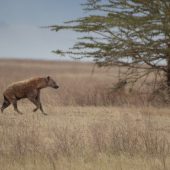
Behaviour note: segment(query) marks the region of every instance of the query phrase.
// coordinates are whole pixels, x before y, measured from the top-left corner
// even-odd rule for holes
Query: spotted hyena
[[[17,107],[17,101],[24,98],[28,98],[34,105],[35,103],[36,108],[33,110],[34,112],[40,109],[42,113],[46,115],[46,114],[43,110],[42,105],[40,99],[40,91],[42,88],[51,87],[56,89],[59,88],[59,87],[53,79],[49,76],[47,77],[43,77],[33,78],[17,82],[14,83],[9,86],[8,87],[4,92],[3,94],[4,98],[3,104],[1,108],[1,112],[3,112],[5,108],[7,108],[11,103],[13,106],[15,111],[21,114],[23,113],[19,111]]]

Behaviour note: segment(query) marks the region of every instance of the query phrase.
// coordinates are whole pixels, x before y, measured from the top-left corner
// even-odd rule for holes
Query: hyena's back
[[[35,90],[39,88],[41,87],[39,86],[45,86],[45,79],[41,78],[33,78],[31,79],[30,79],[22,81],[16,82],[8,86],[6,90],[4,91],[3,95],[10,101],[14,99],[14,98],[19,99],[25,98],[29,95],[28,94],[34,93]]]

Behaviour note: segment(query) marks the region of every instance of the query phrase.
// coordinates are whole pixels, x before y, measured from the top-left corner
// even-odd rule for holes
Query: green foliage
[[[59,54],[70,54],[70,56],[75,55],[83,57],[92,57],[96,63],[102,66],[125,66],[130,68],[130,71],[126,74],[131,76],[135,69],[143,69],[147,70],[141,74],[145,75],[155,71],[163,71],[167,76],[167,80],[170,86],[170,13],[170,1],[164,0],[91,0],[87,0],[86,4],[82,4],[84,10],[88,11],[89,15],[85,17],[76,19],[72,21],[66,22],[62,25],[57,25],[51,26],[51,29],[57,31],[65,29],[70,29],[82,33],[82,37],[79,38],[77,43],[68,51],[61,52],[55,51]]]

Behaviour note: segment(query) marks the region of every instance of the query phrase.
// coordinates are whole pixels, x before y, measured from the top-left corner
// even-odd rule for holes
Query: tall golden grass
[[[20,80],[31,77],[51,75],[57,81],[60,87],[56,92],[54,89],[43,89],[41,96],[43,101],[44,109],[49,115],[44,117],[40,112],[32,113],[34,106],[26,100],[19,101],[18,106],[25,115],[20,115],[14,112],[12,107],[7,108],[0,117],[0,169],[7,170],[28,170],[32,169],[39,170],[56,170],[60,169],[65,170],[112,170],[110,169],[124,170],[128,169],[135,170],[166,170],[170,169],[170,145],[169,126],[170,120],[168,107],[161,107],[162,103],[157,107],[151,106],[148,102],[148,96],[140,95],[137,93],[131,94],[126,91],[112,92],[111,89],[112,85],[117,82],[116,76],[117,68],[111,69],[98,69],[97,67],[92,75],[93,65],[88,63],[65,62],[20,61],[16,60],[0,60],[0,90],[1,94],[8,84],[14,81]],[[3,96],[0,97],[2,102]]]
[[[60,169],[83,169],[87,170],[91,169],[116,169],[121,170],[132,169],[136,170],[165,169],[170,169],[170,164],[169,123],[169,109],[164,109],[158,110],[151,107],[149,108],[131,108],[109,107],[73,107],[69,106],[65,107],[57,107],[51,106],[47,107],[49,115],[44,117],[41,113],[34,113],[30,112],[31,106],[27,105],[28,106],[20,106],[25,113],[23,116],[13,112],[12,108],[9,108],[7,112],[1,115],[0,124],[0,168],[4,170],[9,169],[13,170],[22,169],[45,169],[51,169],[55,170]]]

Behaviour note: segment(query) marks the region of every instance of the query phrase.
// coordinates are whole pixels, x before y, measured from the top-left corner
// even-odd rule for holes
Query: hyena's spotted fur
[[[51,87],[56,89],[59,87],[56,83],[52,78],[48,76],[49,77],[45,77],[33,78],[17,82],[12,84],[5,90],[3,94],[4,98],[3,104],[1,108],[1,112],[3,112],[5,108],[7,108],[11,103],[13,106],[15,111],[16,111],[21,114],[23,113],[19,111],[17,107],[17,101],[24,98],[28,98],[32,103],[36,105],[36,108],[32,111],[36,112],[39,108],[43,114],[47,114],[45,113],[44,113],[40,99],[40,91],[42,88]]]

